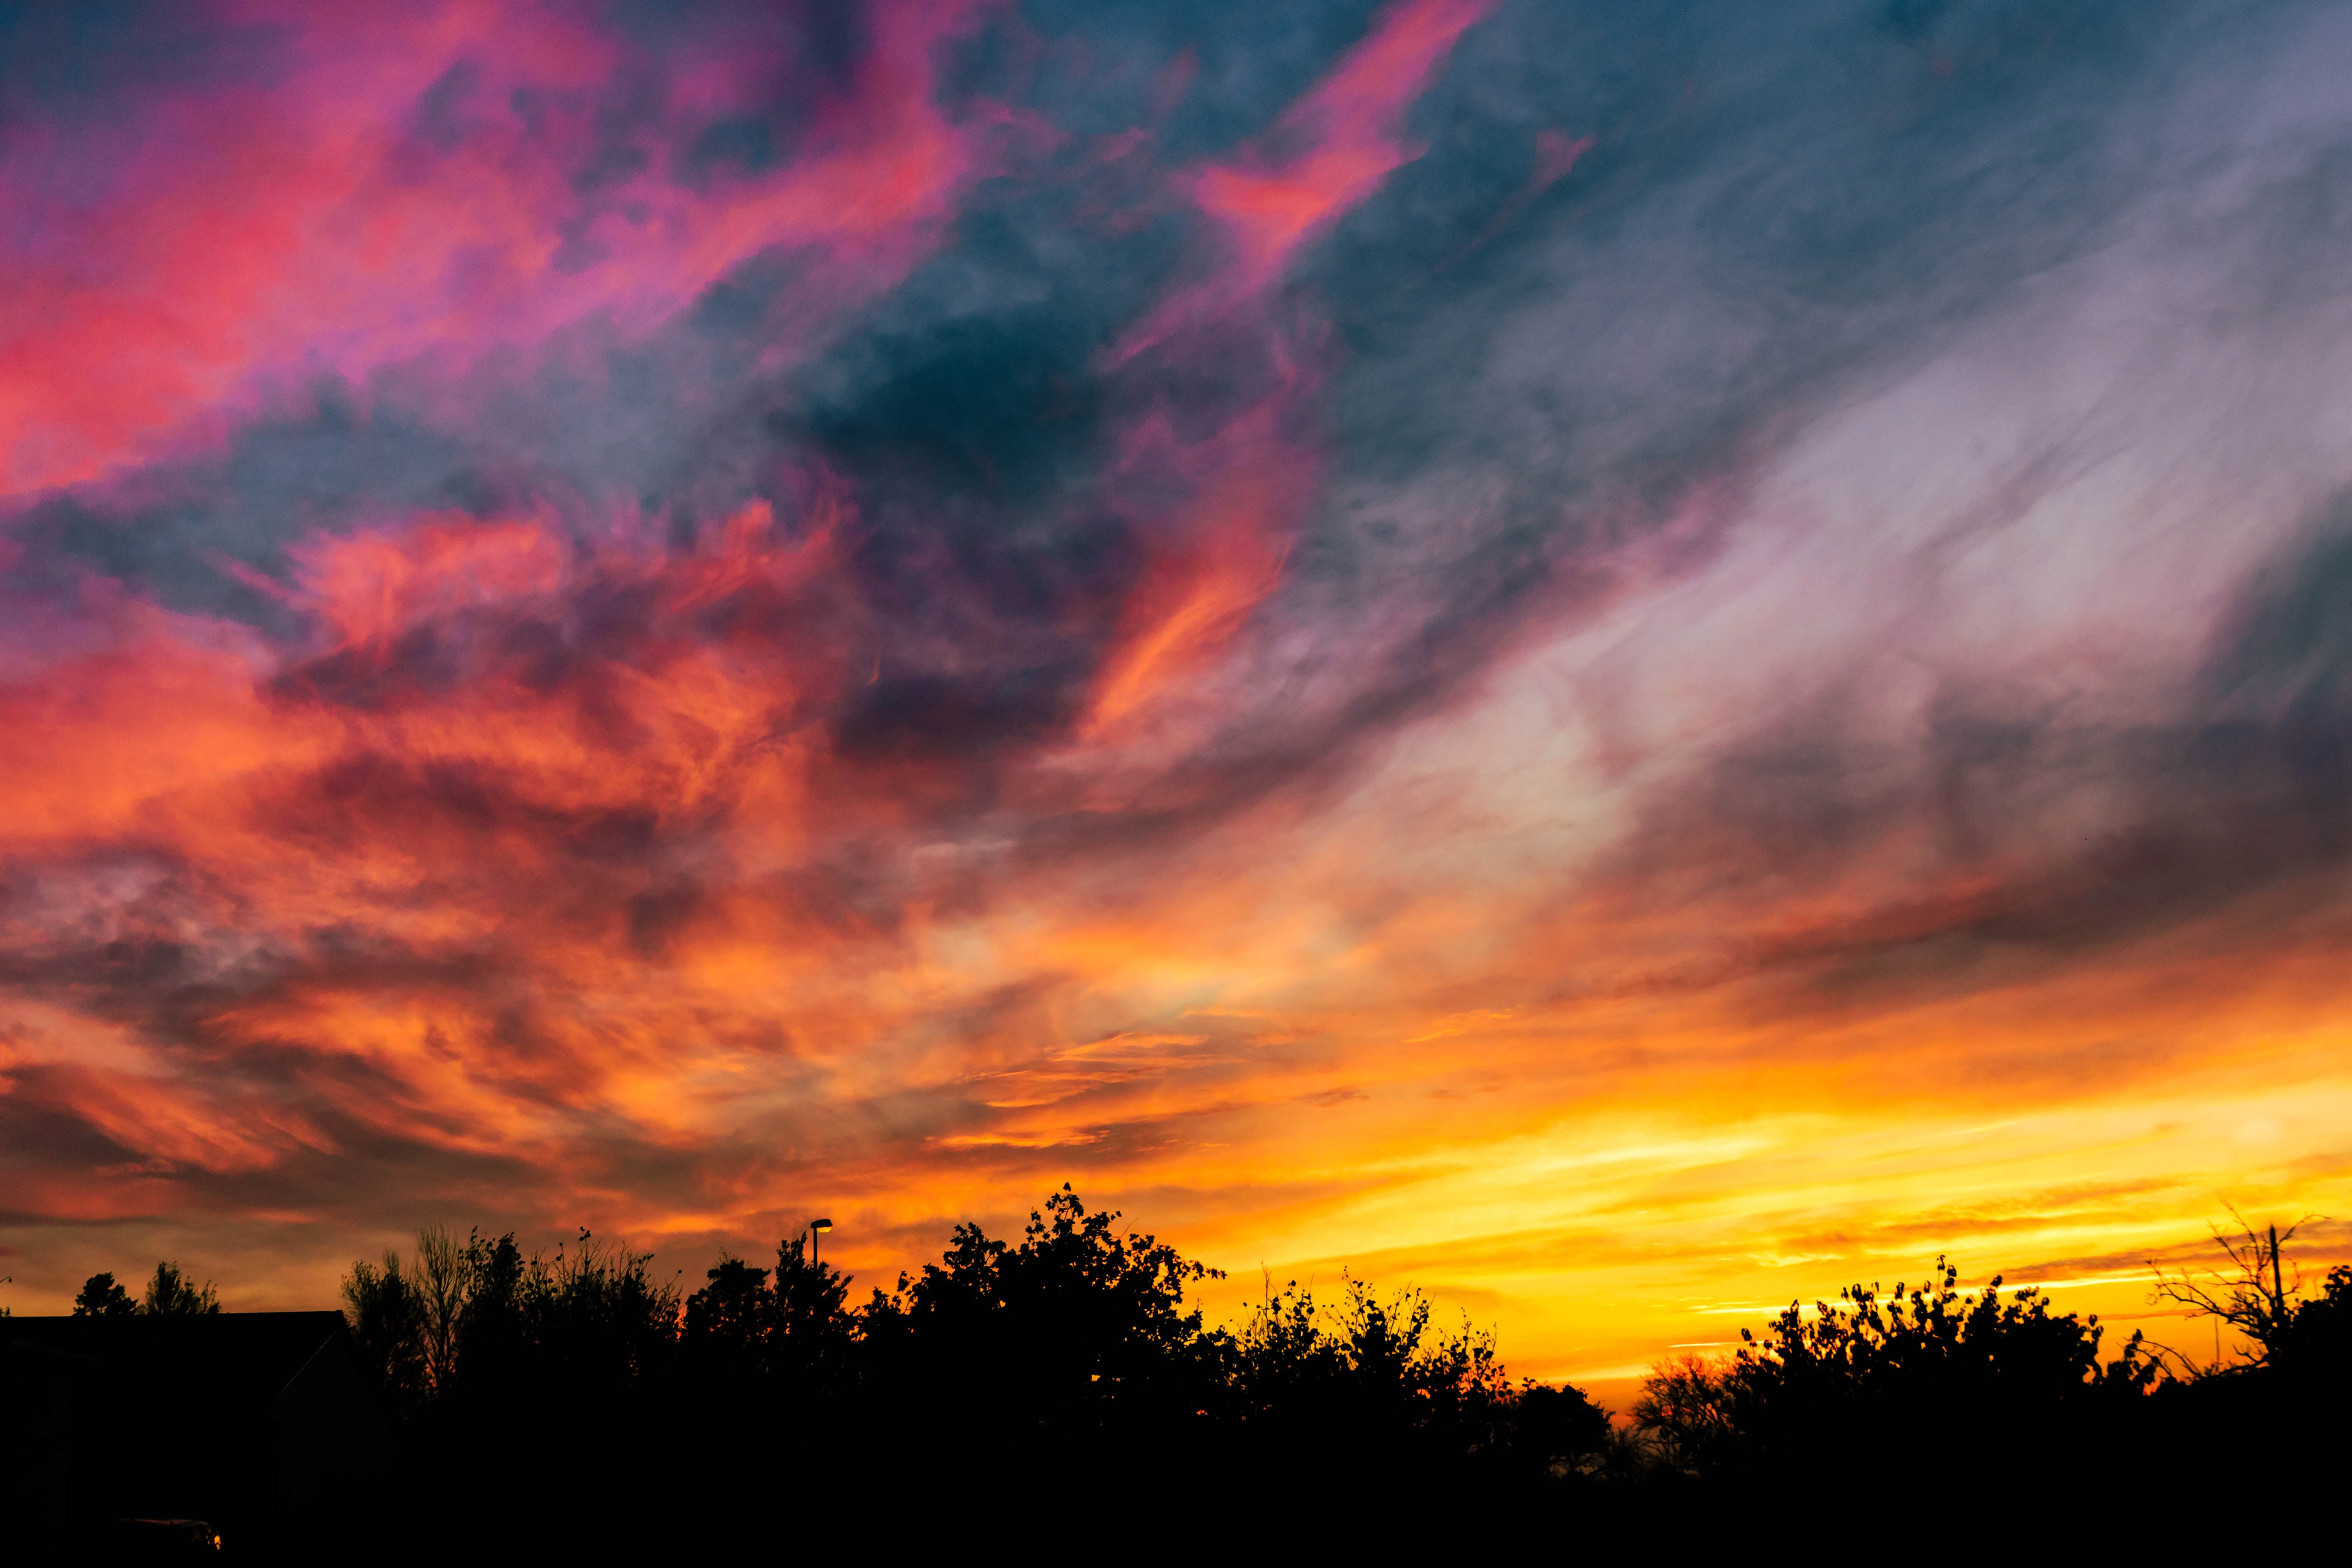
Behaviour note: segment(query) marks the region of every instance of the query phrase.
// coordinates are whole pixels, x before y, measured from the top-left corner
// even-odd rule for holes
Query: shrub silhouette
[[[1916,1434],[1922,1441],[1902,1462],[1874,1469],[1871,1501],[1976,1496],[2013,1509],[2042,1504],[2115,1454],[2118,1425],[2162,1378],[2157,1361],[2137,1332],[2116,1360],[2101,1362],[2098,1320],[2055,1312],[2038,1289],[2018,1289],[2003,1301],[1998,1275],[1976,1295],[1958,1290],[1957,1268],[1941,1258],[1927,1281],[1885,1294],[1856,1284],[1808,1314],[1793,1302],[1759,1335],[1743,1328],[1741,1349],[1717,1365],[1690,1360],[1662,1368],[1647,1381],[1633,1413],[1639,1429],[1665,1465],[1738,1489],[1778,1492],[1811,1482],[1825,1455],[1843,1451],[1865,1434]],[[2046,1454],[2070,1454],[2068,1467],[2052,1467]]]
[[[2273,1364],[2294,1374],[2340,1382],[2352,1367],[2352,1266],[2336,1265],[2326,1276],[2320,1296],[2297,1303],[2284,1332],[2271,1349]]]

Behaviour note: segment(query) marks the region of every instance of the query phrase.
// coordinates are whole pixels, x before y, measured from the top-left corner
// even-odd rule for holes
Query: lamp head
[[[812,1230],[821,1233],[829,1232],[833,1228],[833,1222],[828,1218],[819,1218],[813,1221],[811,1227]]]

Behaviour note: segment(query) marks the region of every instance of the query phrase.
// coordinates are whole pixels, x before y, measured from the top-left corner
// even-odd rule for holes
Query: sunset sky
[[[2312,1263],[2352,1254],[2352,9],[2316,3],[1128,4],[165,3],[0,7],[0,1305],[61,1312],[85,1274],[176,1258],[236,1308],[331,1306],[341,1270],[428,1224],[621,1236],[696,1283],[723,1246],[754,1257],[817,1213],[862,1296],[973,1218],[1003,1231],[1062,1181],[1217,1267],[1214,1314],[1284,1279],[1417,1283],[1498,1331],[1515,1370],[1604,1385],[1850,1281],[1917,1280],[1937,1255],[2148,1327],[2145,1260],[2193,1254],[2211,1220],[2306,1216]]]

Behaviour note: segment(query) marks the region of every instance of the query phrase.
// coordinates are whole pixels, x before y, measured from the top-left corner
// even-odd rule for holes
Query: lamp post
[[[811,1260],[813,1268],[817,1266],[818,1248],[818,1238],[834,1228],[831,1219],[820,1218],[811,1221]]]

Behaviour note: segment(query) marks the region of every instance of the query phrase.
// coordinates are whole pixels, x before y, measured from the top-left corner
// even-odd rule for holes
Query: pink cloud
[[[0,252],[13,285],[0,303],[0,494],[78,482],[157,450],[214,404],[257,383],[328,372],[350,377],[420,354],[465,357],[602,315],[627,332],[656,325],[744,259],[776,246],[807,248],[824,261],[812,287],[843,304],[888,286],[930,246],[982,153],[931,102],[930,46],[962,23],[964,6],[882,9],[875,43],[849,84],[819,93],[798,156],[778,168],[689,187],[668,177],[675,155],[709,115],[756,101],[787,63],[722,52],[684,64],[628,174],[583,189],[579,173],[597,157],[599,90],[625,62],[624,46],[572,17],[450,2],[425,8],[245,7],[240,16],[289,26],[294,67],[267,87],[233,81],[141,102],[121,131],[68,144],[59,128],[35,125],[0,167],[0,198],[18,218]],[[428,96],[462,131],[438,144],[420,118]]]
[[[1282,116],[1260,141],[1232,161],[1202,167],[1184,179],[1186,192],[1223,230],[1231,258],[1214,277],[1173,298],[1122,342],[1118,359],[1130,356],[1190,326],[1218,317],[1273,284],[1301,245],[1377,191],[1389,173],[1421,155],[1403,135],[1403,118],[1442,65],[1461,34],[1490,10],[1492,0],[1407,0],[1388,9],[1373,32]]]

